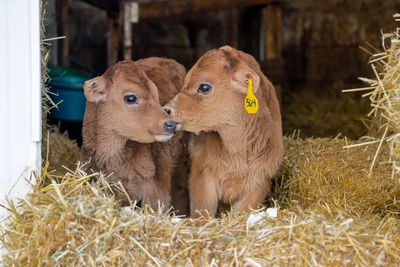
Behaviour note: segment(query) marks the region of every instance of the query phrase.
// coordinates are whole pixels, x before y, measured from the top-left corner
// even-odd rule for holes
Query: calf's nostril
[[[172,120],[169,120],[164,123],[164,128],[167,132],[172,133],[176,130],[177,126],[177,122],[176,122]]]
[[[167,107],[164,107],[165,112],[169,115],[171,115],[171,109]]]

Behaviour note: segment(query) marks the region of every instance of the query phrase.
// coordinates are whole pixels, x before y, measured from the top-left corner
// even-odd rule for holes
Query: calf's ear
[[[247,94],[248,88],[248,80],[252,78],[253,92],[256,93],[260,85],[260,78],[255,71],[246,66],[242,66],[240,67],[234,71],[231,77],[231,85],[233,89],[241,93],[246,94]]]
[[[100,76],[99,76],[84,82],[84,93],[87,100],[87,101],[95,103],[100,103],[105,101],[108,93],[106,81],[104,77]]]

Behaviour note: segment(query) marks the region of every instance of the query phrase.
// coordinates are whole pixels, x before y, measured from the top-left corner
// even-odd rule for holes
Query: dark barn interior
[[[359,0],[354,1],[338,0],[321,1],[303,0],[292,1],[268,0],[236,1],[133,1],[49,0],[48,4],[46,37],[65,36],[65,39],[52,42],[50,64],[68,66],[87,72],[92,77],[100,74],[110,65],[118,60],[127,59],[138,59],[151,56],[172,57],[189,69],[200,56],[209,50],[228,44],[251,54],[257,58],[267,76],[276,86],[281,99],[284,131],[287,135],[300,128],[301,136],[334,136],[340,133],[353,138],[358,138],[364,134],[366,129],[360,118],[364,116],[369,107],[355,94],[341,94],[342,89],[363,86],[357,77],[370,77],[372,73],[367,63],[370,55],[366,50],[373,52],[375,47],[380,47],[380,32],[393,28],[395,23],[392,17],[392,11],[400,8],[399,1]],[[79,139],[79,124],[64,122],[74,138]]]

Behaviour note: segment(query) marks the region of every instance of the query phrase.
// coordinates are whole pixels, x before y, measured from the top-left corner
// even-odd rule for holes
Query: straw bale
[[[49,165],[44,167],[50,170],[55,170],[60,173],[64,173],[68,170],[73,170],[76,168],[77,162],[79,158],[79,148],[75,140],[68,139],[68,132],[61,133],[57,127],[50,127],[44,135],[42,155],[43,159],[50,159],[44,162]]]
[[[339,138],[332,139],[320,138],[301,139],[293,138],[285,138],[286,155],[284,163],[283,174],[278,180],[278,187],[273,194],[283,200],[281,204],[290,208],[294,207],[309,208],[319,213],[335,215],[341,213],[351,216],[373,215],[400,214],[400,186],[398,182],[392,179],[392,174],[388,156],[389,152],[388,146],[384,146],[377,157],[380,164],[376,164],[370,176],[370,166],[375,154],[377,144],[366,146],[357,146],[357,142]]]
[[[359,91],[363,90],[368,91],[362,96],[369,97],[372,109],[368,116],[374,117],[375,129],[374,133],[379,132],[379,139],[388,143],[390,148],[390,158],[393,168],[393,173],[400,173],[400,28],[397,28],[393,33],[382,34],[382,50],[380,51],[372,47],[373,52],[364,49],[372,55],[370,62],[371,67],[375,75],[374,79],[360,78],[369,85],[368,87],[346,91]],[[396,21],[400,21],[400,14],[394,15]]]
[[[114,198],[104,177],[99,174],[97,182],[89,183],[92,177],[85,174],[80,168],[64,174],[46,169],[33,187],[32,192],[17,205],[9,204],[10,216],[2,233],[2,244],[9,252],[2,258],[6,266],[33,266],[46,265],[69,266],[144,266],[222,266],[309,265],[394,265],[400,263],[399,202],[399,189],[390,177],[390,169],[386,163],[375,165],[373,178],[367,175],[375,146],[346,149],[342,146],[358,144],[344,139],[299,139],[294,137],[284,139],[287,153],[281,175],[277,180],[273,195],[281,196],[275,201],[278,208],[278,215],[275,219],[265,216],[256,223],[249,224],[247,214],[233,218],[228,214],[223,214],[220,219],[196,220],[179,218],[158,212],[130,207],[121,208]],[[53,182],[44,187],[44,180]],[[66,165],[61,161],[56,164]]]
[[[45,35],[46,29],[46,23],[47,23],[45,19],[47,11],[46,7],[48,4],[46,0],[40,1],[41,9],[41,48],[41,85],[42,107],[42,120],[44,127],[49,126],[46,124],[47,116],[52,109],[57,107],[57,103],[54,102],[51,98],[51,94],[49,86],[50,80],[48,73],[47,65],[50,54],[51,43],[49,41],[52,39],[46,39]]]

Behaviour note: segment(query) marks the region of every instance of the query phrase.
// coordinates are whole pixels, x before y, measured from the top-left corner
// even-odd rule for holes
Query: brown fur
[[[139,201],[156,209],[159,201],[169,209],[171,202],[171,184],[173,198],[180,200],[171,204],[180,210],[180,213],[186,213],[188,203],[185,196],[185,174],[181,173],[181,160],[184,155],[183,135],[179,133],[166,142],[160,143],[156,142],[156,136],[165,134],[163,126],[164,122],[171,119],[161,106],[173,98],[182,86],[186,71],[182,65],[172,60],[160,58],[147,58],[136,62],[130,61],[122,61],[112,66],[101,76],[85,82],[85,94],[87,98],[87,103],[83,126],[83,143],[81,153],[82,162],[90,159],[90,168],[95,171],[101,171],[109,176],[110,182],[121,182],[133,201]],[[128,94],[135,94],[139,99],[138,104],[131,105],[125,104],[123,97]]]
[[[192,162],[189,186],[191,216],[195,217],[200,215],[199,211],[205,211],[211,216],[215,216],[219,201],[232,204],[233,213],[243,212],[256,207],[263,201],[270,190],[272,178],[278,170],[283,156],[283,144],[280,109],[273,86],[260,69],[259,65],[253,57],[230,47],[226,46],[210,51],[202,56],[188,73],[181,91],[167,106],[171,111],[171,116],[182,124],[183,129],[198,134],[191,139],[189,148]],[[250,77],[253,82],[253,88],[259,102],[259,109],[257,114],[253,115],[246,113],[244,106],[244,99],[247,93],[247,81]],[[200,94],[197,90],[200,83],[207,83],[212,85],[212,91],[207,94]]]

